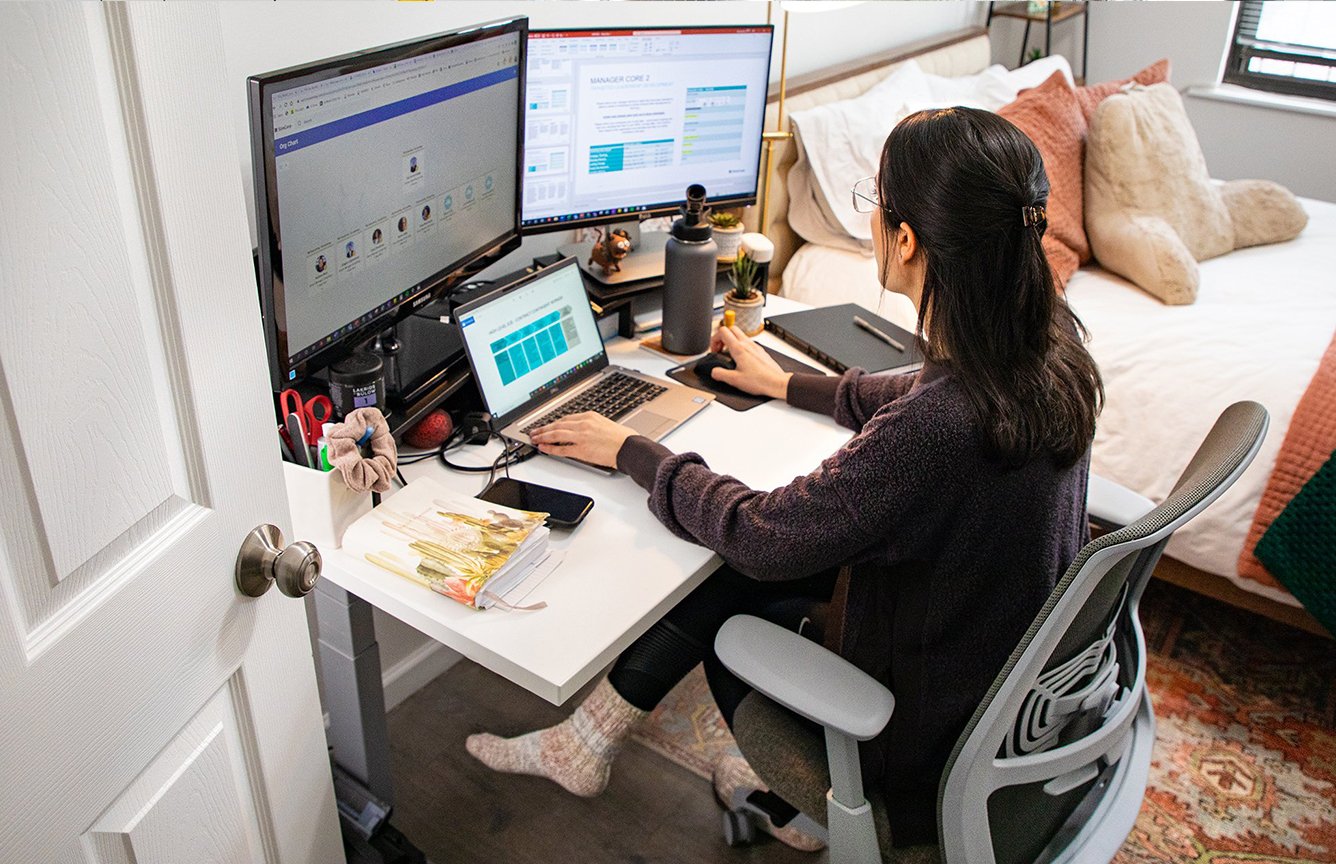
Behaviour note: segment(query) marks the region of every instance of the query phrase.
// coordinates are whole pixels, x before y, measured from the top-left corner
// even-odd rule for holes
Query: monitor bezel
[[[625,222],[640,221],[676,214],[685,203],[685,190],[682,198],[638,208],[623,208],[624,212],[591,217],[553,222],[541,222],[530,225],[523,221],[523,192],[521,188],[521,233],[525,236]],[[604,33],[659,31],[766,31],[770,38],[770,50],[767,55],[765,79],[768,89],[774,50],[774,24],[746,24],[685,26],[663,25],[601,28],[579,27],[529,30],[529,39],[536,35],[587,33],[595,34]],[[719,208],[752,206],[757,202],[759,188],[763,180],[761,172],[764,151],[765,113],[763,108],[760,133],[757,137],[756,180],[751,193],[724,197],[709,196],[709,206]],[[528,102],[527,97],[524,101],[526,112]]]
[[[481,361],[473,355],[470,344],[463,331],[462,321],[471,312],[544,278],[551,278],[564,268],[578,266],[575,258],[564,258],[559,261],[497,288],[458,307],[454,313],[454,318],[470,367],[470,371],[477,381],[477,364]],[[589,379],[599,374],[610,365],[605,343],[599,331],[600,351],[585,373],[548,388],[536,391],[522,404],[501,415],[493,415],[493,427],[497,432],[549,401],[573,389]],[[487,403],[487,396],[478,385],[479,395],[490,413],[493,406]],[[585,306],[587,312],[592,315],[592,310]]]
[[[524,102],[527,71],[528,17],[518,16],[424,36],[249,76],[247,83],[258,252],[257,273],[272,389],[277,393],[345,356],[356,346],[439,297],[448,289],[484,265],[521,246],[520,226],[523,190]],[[275,93],[405,59],[509,34],[518,33],[519,47],[516,110],[515,215],[510,228],[415,284],[402,286],[403,298],[387,309],[369,309],[349,331],[295,363],[288,349],[288,334],[277,197],[272,104]]]

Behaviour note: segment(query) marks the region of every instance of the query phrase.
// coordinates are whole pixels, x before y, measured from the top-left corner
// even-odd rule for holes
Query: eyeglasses
[[[881,202],[876,177],[866,177],[854,184],[851,190],[853,207],[857,213],[870,213],[878,209],[882,210],[887,215],[886,222],[889,226],[898,227],[904,220],[901,215]]]
[[[857,182],[851,189],[853,207],[857,213],[870,213],[878,209],[882,210],[886,215],[883,221],[889,227],[898,230],[899,226],[906,221],[901,215],[881,202],[876,177],[867,177]]]
[[[890,210],[882,205],[875,177],[870,176],[857,181],[851,189],[852,203],[856,212],[863,213],[870,213],[877,209]]]

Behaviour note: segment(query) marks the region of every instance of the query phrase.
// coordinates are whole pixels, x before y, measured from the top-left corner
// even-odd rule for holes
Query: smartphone
[[[546,523],[549,527],[572,528],[578,525],[592,508],[594,503],[593,499],[587,496],[501,476],[475,497],[481,500],[523,510],[549,513]]]

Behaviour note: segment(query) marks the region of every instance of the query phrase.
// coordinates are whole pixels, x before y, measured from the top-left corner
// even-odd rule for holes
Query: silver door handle
[[[297,541],[283,548],[284,539],[280,530],[275,525],[263,524],[250,531],[240,548],[235,567],[235,578],[238,589],[245,595],[260,598],[275,582],[282,593],[290,597],[302,597],[310,592],[320,577],[322,558],[317,548],[309,542]]]

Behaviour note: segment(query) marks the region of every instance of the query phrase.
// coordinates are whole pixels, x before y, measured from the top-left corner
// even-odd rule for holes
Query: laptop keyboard
[[[615,421],[666,391],[665,387],[617,372],[604,375],[604,379],[521,429],[526,436],[532,430],[550,423],[564,416],[591,410]]]

